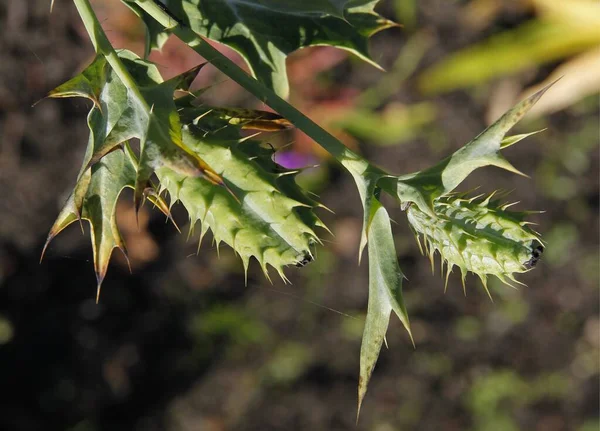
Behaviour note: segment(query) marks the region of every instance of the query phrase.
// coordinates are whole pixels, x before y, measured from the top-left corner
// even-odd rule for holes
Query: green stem
[[[88,0],[74,0],[74,3],[81,18],[96,52],[104,56],[119,78],[129,91],[133,93],[139,101],[143,104],[146,111],[150,113],[150,106],[147,105],[134,80],[126,68],[121,61],[112,45],[108,39]]]
[[[218,69],[260,100],[286,118],[299,129],[320,145],[339,161],[345,168],[355,175],[359,175],[370,169],[374,169],[368,162],[345,146],[337,139],[271,90],[244,71],[216,49],[211,46],[208,42],[190,28],[175,20],[164,10],[153,1],[143,0],[135,0],[136,4],[162,25],[172,31],[175,35]]]

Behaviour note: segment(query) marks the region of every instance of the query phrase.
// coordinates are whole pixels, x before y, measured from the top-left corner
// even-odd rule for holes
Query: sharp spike
[[[275,177],[276,178],[281,178],[285,176],[291,175],[293,176],[299,174],[304,169],[297,169],[293,170],[290,170],[277,173],[273,174]]]
[[[126,250],[125,246],[121,245],[122,246],[118,246],[119,249],[122,253],[127,263],[127,264],[130,274],[132,274],[132,269],[130,260],[128,256],[127,250]]]
[[[271,284],[273,284],[272,280],[268,272],[268,270],[266,264],[263,262],[261,262],[261,268],[265,277],[269,282]]]
[[[517,204],[521,202],[519,201],[514,202],[505,204],[500,207],[501,210],[504,211],[508,208]]]
[[[452,272],[453,266],[448,263],[447,264],[447,269],[446,273],[444,289],[444,293],[448,292],[447,291],[448,282],[450,273]]]
[[[423,251],[424,251],[423,255],[427,255],[429,254],[430,244],[428,238],[425,236],[423,236]]]
[[[201,230],[198,242],[197,251],[196,255],[197,254],[198,255],[200,250],[201,244],[204,237],[208,230],[208,228],[206,224],[202,223],[201,226]]]
[[[476,195],[468,199],[467,200],[468,203],[471,204],[475,201],[479,199],[485,195],[482,193],[477,195]],[[492,196],[491,194],[490,197]]]
[[[247,286],[248,284],[248,274],[249,262],[249,258],[242,256],[241,257],[242,261],[244,270],[244,285]]]
[[[216,248],[217,256],[219,260],[220,258],[220,245],[221,241],[219,239],[215,238],[214,237],[214,241]]]
[[[410,327],[406,327],[407,332],[408,332],[411,343],[413,347],[413,349],[416,349],[416,345],[413,337],[412,330],[411,332]]]
[[[435,249],[432,247],[430,247],[429,254],[428,256],[431,264],[432,275],[436,274],[435,273],[435,261],[434,257],[435,253]]]
[[[292,284],[288,278],[285,275],[282,268],[277,268],[277,271],[282,280],[283,280],[284,284]]]
[[[424,255],[424,253],[422,245],[420,239],[420,235],[417,233],[415,233],[415,237],[421,254]]]
[[[213,110],[212,108],[210,109],[196,117],[195,119],[194,117],[193,124],[195,125],[197,124],[199,120],[200,120],[204,117],[210,114]]]
[[[481,280],[483,286],[489,298],[492,303],[494,302],[490,292],[487,285],[487,277],[484,275],[480,275],[478,274]]]
[[[441,255],[440,256],[440,268],[441,266],[440,276],[443,280],[444,278],[444,272],[445,262],[447,267],[447,262],[445,261]]]
[[[240,144],[244,142],[252,139],[262,134],[262,132],[257,132],[255,133],[250,135],[242,138],[237,141],[238,144]]]
[[[190,238],[194,235],[195,223],[190,220],[190,224],[188,230],[187,239],[186,237],[186,242],[190,240]]]
[[[77,213],[76,215],[79,223],[82,234],[85,234],[83,223],[83,220],[79,213]]]
[[[41,264],[43,260],[45,253],[49,244],[53,239],[55,236],[56,235],[49,234],[45,243],[43,247],[43,249],[41,253],[39,263]]]
[[[515,278],[512,274],[509,274],[508,277],[510,280],[520,286],[527,287],[527,286],[525,283],[521,282]],[[518,290],[518,286],[514,286],[515,289]]]
[[[463,290],[464,295],[466,298],[466,286],[465,282],[466,278],[466,272],[461,266],[461,278]]]
[[[97,286],[96,299],[95,297],[96,304],[98,304],[101,291],[102,284],[105,276],[105,273],[103,274],[97,272],[96,274],[97,278]]]
[[[316,203],[315,205],[316,207],[327,211],[332,214],[335,214],[335,212],[326,206],[320,203]],[[315,195],[315,196],[319,197],[316,195]]]

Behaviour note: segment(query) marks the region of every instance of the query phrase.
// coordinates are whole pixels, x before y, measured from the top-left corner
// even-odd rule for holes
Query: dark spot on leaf
[[[304,255],[301,260],[300,260],[296,263],[296,267],[303,267],[307,265],[309,263],[313,261],[312,255],[308,254],[308,253]]]
[[[534,240],[531,245],[532,249],[531,255],[532,257],[527,261],[523,263],[524,267],[528,269],[534,268],[537,264],[543,253],[544,249],[544,247],[536,240]]]

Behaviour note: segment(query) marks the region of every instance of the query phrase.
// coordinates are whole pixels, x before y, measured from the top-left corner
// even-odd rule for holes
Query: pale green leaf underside
[[[487,288],[487,277],[493,275],[509,286],[513,282],[519,284],[514,274],[528,271],[535,266],[543,251],[539,234],[528,227],[529,223],[524,220],[527,213],[507,210],[514,204],[501,202],[493,197],[502,193],[493,193],[486,197],[480,196],[469,197],[465,194],[453,193],[435,200],[434,205],[435,218],[421,211],[415,204],[407,208],[407,217],[422,252],[430,258],[433,270],[435,251],[440,255],[442,274],[446,265],[446,288],[449,274],[455,266],[460,269],[464,290],[467,271],[479,276],[486,291],[491,296]]]
[[[313,259],[312,245],[320,242],[314,230],[317,226],[325,228],[312,210],[317,204],[305,195],[295,183],[292,173],[275,164],[271,159],[272,149],[263,148],[258,141],[240,139],[238,128],[230,125],[217,132],[220,123],[228,124],[220,118],[218,112],[213,115],[200,109],[186,112],[184,118],[193,117],[194,112],[199,114],[197,118],[183,128],[184,144],[194,152],[202,156],[222,178],[230,191],[213,185],[205,179],[186,177],[166,167],[157,170],[162,187],[168,191],[173,202],[180,201],[188,212],[192,228],[200,221],[201,237],[210,229],[213,233],[216,243],[224,242],[232,247],[242,260],[246,270],[252,257],[256,259],[265,273],[272,267],[285,279],[282,270],[285,265],[301,265]]]
[[[285,62],[287,55],[303,47],[319,45],[329,45],[350,51],[359,57],[377,66],[368,53],[368,38],[380,30],[396,25],[377,14],[374,9],[379,0],[331,0],[327,1],[315,0],[262,0],[258,1],[238,0],[167,0],[163,2],[173,15],[198,34],[229,46],[238,52],[247,62],[253,74],[263,83],[283,97],[287,97],[289,88]],[[154,41],[159,38],[155,25],[150,18],[141,14],[148,26],[149,40]]]
[[[366,393],[369,381],[379,355],[385,336],[389,322],[389,318],[392,311],[399,317],[412,339],[408,315],[402,297],[402,281],[404,277],[398,264],[390,221],[388,213],[378,200],[373,196],[370,206],[370,219],[368,228],[369,288],[368,308],[361,347],[360,360],[360,373],[358,391],[358,412]]]

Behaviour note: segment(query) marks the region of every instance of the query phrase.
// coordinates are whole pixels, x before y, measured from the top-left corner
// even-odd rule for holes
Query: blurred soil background
[[[564,76],[544,97],[539,108],[515,129],[515,133],[547,129],[506,151],[507,158],[532,178],[518,177],[493,168],[477,171],[461,189],[481,186],[479,191],[510,190],[517,209],[546,211],[531,216],[548,245],[539,267],[519,278],[529,286],[517,290],[492,282],[493,304],[474,277],[468,278],[465,298],[458,274],[452,275],[446,295],[438,270],[432,275],[428,259],[422,256],[397,204],[389,200],[400,264],[409,280],[404,287],[417,347],[413,349],[398,319],[392,317],[387,339],[390,348],[382,350],[357,427],[355,421],[359,352],[367,299],[367,265],[356,266],[362,210],[352,180],[305,136],[294,132],[263,135],[266,141],[281,149],[279,156],[319,167],[305,171],[301,179],[335,214],[321,213],[335,235],[322,234],[327,246],[317,249],[317,260],[304,268],[290,268],[287,273],[294,285],[268,284],[257,267],[251,269],[246,287],[240,261],[224,246],[218,256],[208,239],[196,256],[196,239],[187,240],[146,204],[137,229],[128,194],[120,202],[119,219],[132,260],[132,275],[116,251],[97,306],[94,302],[96,285],[88,236],[75,223],[51,243],[42,264],[39,259],[46,235],[76,179],[87,139],[86,115],[90,104],[82,99],[38,101],[51,89],[78,73],[94,56],[71,1],[57,0],[51,15],[48,0],[0,1],[0,403],[0,430],[144,430],[362,430],[591,431],[599,429],[599,254],[598,247],[600,38],[596,1],[470,1],[408,0],[382,1],[378,11],[405,26],[380,33],[372,39],[372,56],[389,71],[385,74],[337,49],[319,48],[301,50],[288,59],[292,90],[291,101],[369,159],[394,173],[407,173],[428,166],[469,141],[536,84]],[[143,30],[126,8],[114,0],[94,2],[113,44],[142,52]],[[210,67],[204,68],[195,85],[214,85],[205,95],[207,102],[228,106],[261,107],[253,98]],[[167,78],[203,61],[186,47],[170,39],[162,53],[151,55]],[[179,207],[174,216],[185,228],[186,214]]]

